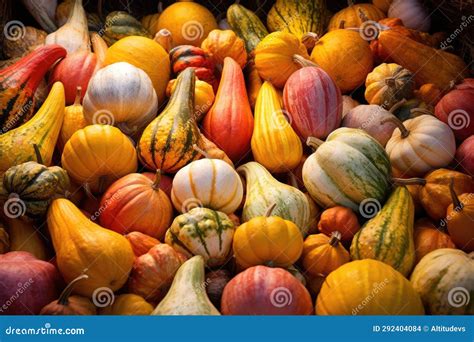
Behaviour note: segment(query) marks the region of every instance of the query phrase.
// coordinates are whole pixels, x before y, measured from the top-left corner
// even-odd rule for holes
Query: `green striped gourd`
[[[160,115],[156,118],[146,127],[138,144],[137,150],[141,161],[149,168],[153,170],[159,169],[164,172],[175,172],[190,162],[199,158],[199,153],[192,147],[195,144],[201,147],[201,136],[197,125],[194,119],[194,102],[195,74],[193,68],[186,68],[178,77],[176,83],[176,87],[166,107]]]
[[[401,273],[407,276],[413,268],[415,260],[415,252],[413,235],[414,215],[414,206],[412,196],[406,187],[403,186],[395,188],[383,208],[359,230],[354,237],[350,249],[351,257],[353,260],[366,259],[375,259],[390,265]]]
[[[194,256],[181,265],[176,274],[170,289],[164,299],[158,305],[152,313],[152,315],[220,315],[219,311],[217,310],[208,298],[205,287],[205,277],[204,260],[202,256]]]
[[[308,32],[316,33],[318,35],[323,35],[325,28],[327,11],[325,1],[323,0],[301,0],[297,1],[291,0],[277,0],[269,12],[267,18],[267,25],[270,31],[282,31],[292,33],[300,39]]]
[[[448,248],[444,248],[435,250],[424,256],[416,266],[411,276],[410,280],[415,290],[419,293],[426,308],[429,313],[435,315],[474,315],[474,252],[467,254],[460,250]]]
[[[304,184],[313,199],[323,207],[330,207],[341,205],[359,212],[359,204],[365,200],[371,199],[382,203],[388,191],[391,168],[389,159],[383,147],[373,138],[362,130],[350,128],[339,128],[331,133],[324,143],[313,138],[309,138],[309,145],[318,149],[312,155],[308,157],[303,166],[302,175]]]
[[[234,225],[228,216],[224,213],[206,208],[197,207],[184,214],[177,216],[166,233],[165,242],[176,250],[189,257],[196,255],[201,255],[209,267],[219,266],[224,264],[227,260],[231,250],[234,232]]]
[[[268,207],[275,203],[276,205],[272,212],[272,216],[278,216],[284,219],[291,221],[296,224],[304,236],[307,232],[309,228],[310,214],[310,207],[307,199],[303,192],[293,187],[278,181],[260,164],[256,162],[249,162],[239,167],[237,170],[246,179],[246,198],[242,213],[242,221],[246,222],[255,217],[264,216]]]
[[[268,35],[268,31],[256,14],[239,4],[232,4],[227,11],[227,20],[230,27],[240,38],[244,40],[247,52],[252,52],[260,41],[266,36]]]

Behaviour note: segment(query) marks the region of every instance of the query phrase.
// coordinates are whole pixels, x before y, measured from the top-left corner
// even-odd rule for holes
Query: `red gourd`
[[[49,80],[50,85],[58,81],[63,83],[65,90],[66,102],[67,106],[73,104],[75,99],[76,90],[79,85],[83,89],[87,89],[90,80],[93,75],[100,67],[96,54],[89,51],[79,51],[67,55],[67,57],[58,63],[53,72]],[[84,90],[81,99],[81,103],[85,94]]]
[[[0,134],[1,134],[20,126],[31,118],[33,114],[35,106],[35,100],[34,96],[35,92],[46,73],[54,62],[66,56],[66,50],[62,47],[58,45],[48,45],[39,48],[8,67],[0,71]]]
[[[342,115],[342,98],[341,91],[333,80],[322,68],[298,55],[296,55],[292,58],[303,67],[292,74],[285,85],[283,95],[284,107],[289,112],[291,125],[300,138],[304,141],[310,136],[322,139],[326,138],[331,132],[340,126]]]
[[[435,114],[437,118],[446,123],[451,127],[456,137],[460,141],[462,141],[474,134],[474,78],[465,78],[463,82],[457,85],[443,97],[441,99],[437,104],[435,108]]]
[[[273,268],[259,265],[247,269],[236,276],[225,286],[221,301],[221,313],[224,315],[310,315],[314,311],[310,294],[300,281],[289,272],[281,268]]]
[[[252,135],[254,122],[248,98],[243,74],[240,65],[231,58],[225,57],[221,80],[214,104],[206,115],[203,122],[203,131],[204,135],[222,149],[233,162],[239,162],[250,149],[250,143]]]
[[[458,163],[458,168],[463,172],[474,177],[474,134],[464,141],[458,148],[456,152],[455,159],[457,165]]]

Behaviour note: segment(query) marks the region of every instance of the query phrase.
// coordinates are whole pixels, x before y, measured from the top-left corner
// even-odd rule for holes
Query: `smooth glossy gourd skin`
[[[257,15],[237,2],[228,8],[227,13],[227,20],[229,25],[232,29],[240,38],[244,40],[247,52],[251,53],[262,39],[263,39],[268,35],[268,31]]]
[[[424,315],[424,309],[420,297],[407,279],[387,264],[376,260],[366,259],[347,263],[329,275],[324,282],[316,302],[316,315]],[[368,296],[373,299],[368,301]]]
[[[303,153],[301,140],[295,132],[288,121],[285,111],[282,109],[280,96],[277,91],[270,82],[265,81],[260,89],[255,107],[255,118],[254,129],[251,141],[251,146],[254,158],[259,163],[266,167],[270,171],[276,173],[289,171],[297,167],[301,159]]]

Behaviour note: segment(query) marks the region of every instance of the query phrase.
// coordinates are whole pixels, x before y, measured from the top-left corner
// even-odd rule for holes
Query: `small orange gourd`
[[[474,193],[465,193],[458,196],[457,195],[454,189],[454,181],[452,181],[449,187],[452,198],[452,203],[447,210],[446,216],[448,231],[452,239],[458,248],[468,253],[474,252]]]
[[[234,31],[230,30],[214,30],[209,33],[206,39],[202,42],[201,47],[217,65],[223,65],[225,57],[230,57],[238,63],[243,69],[247,62],[247,54],[244,41],[236,35]]]

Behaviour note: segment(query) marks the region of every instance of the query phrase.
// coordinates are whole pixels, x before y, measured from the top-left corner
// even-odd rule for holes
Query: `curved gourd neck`
[[[263,166],[256,162],[249,162],[239,167],[237,170],[239,174],[243,174],[245,176],[247,185],[247,190],[252,187],[253,184],[258,183],[276,181],[272,176],[269,171],[264,168]]]
[[[172,115],[178,115],[182,117],[186,120],[191,120],[194,109],[194,102],[195,80],[195,71],[191,68],[186,68],[178,77],[176,83],[176,87],[163,113],[167,112],[172,109],[173,111]]]

